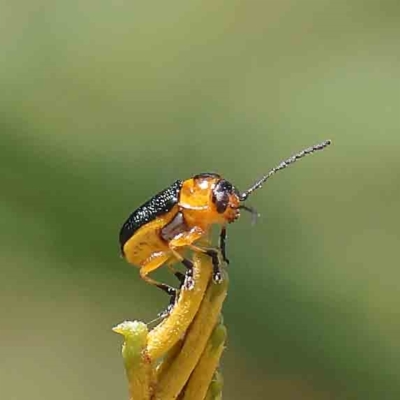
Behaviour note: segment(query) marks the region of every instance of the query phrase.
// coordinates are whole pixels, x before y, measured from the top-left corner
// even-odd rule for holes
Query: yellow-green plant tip
[[[122,351],[125,363],[127,367],[131,364],[140,362],[140,357],[141,359],[143,349],[146,347],[148,330],[146,325],[142,322],[136,321],[124,321],[114,328],[113,327],[113,331],[120,334],[124,336],[125,340]]]
[[[223,351],[226,337],[226,328],[222,325],[217,325],[214,330],[200,359],[189,379],[184,393],[183,400],[203,400],[206,396],[216,371]]]
[[[228,285],[227,274],[224,272],[224,281],[220,283],[210,283],[199,310],[195,318],[186,335],[183,346],[181,350],[171,365],[160,378],[154,400],[175,399],[179,395],[197,364],[205,348],[219,317],[223,302],[225,298]],[[212,270],[212,265],[209,257],[197,256],[201,263],[201,267],[210,271]],[[202,400],[203,400],[216,367],[211,371],[205,387]],[[217,352],[214,353],[219,360]]]
[[[142,322],[138,321],[124,321],[111,329],[113,330],[113,331],[122,335],[125,337],[129,336],[142,335],[145,333],[147,335],[148,330],[146,324]]]
[[[138,321],[126,321],[113,328],[114,331],[124,336],[125,340],[122,349],[122,353],[124,361],[126,373],[128,379],[130,398],[133,400],[150,400],[153,376],[150,360],[146,350],[148,330],[146,324]]]
[[[152,330],[148,333],[148,346],[147,348],[150,358],[154,361],[162,356],[172,348],[184,335],[197,313],[211,277],[212,268],[209,256],[195,254],[193,260],[193,279],[194,285],[189,289],[184,288],[182,289],[177,302],[167,318]]]

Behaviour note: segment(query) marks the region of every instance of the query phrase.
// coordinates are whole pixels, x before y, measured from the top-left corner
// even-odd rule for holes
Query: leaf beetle
[[[332,143],[329,139],[321,143],[305,149],[282,162],[265,175],[244,192],[239,192],[237,188],[218,174],[214,173],[202,173],[183,181],[177,180],[170,186],[157,194],[134,211],[128,218],[120,230],[119,241],[122,256],[130,263],[140,268],[140,276],[149,283],[158,287],[174,298],[176,294],[176,289],[164,283],[158,282],[147,275],[165,264],[172,268],[172,263],[181,262],[187,268],[189,275],[193,266],[192,262],[184,256],[186,250],[205,253],[212,258],[214,281],[219,282],[221,278],[220,265],[220,254],[224,262],[228,262],[226,255],[226,226],[239,218],[241,209],[257,214],[252,208],[242,204],[252,193],[259,188],[273,175],[277,172],[284,169],[305,156],[325,148]],[[219,248],[204,248],[197,244],[200,239],[207,237],[213,225],[220,225]],[[183,282],[184,275],[179,272],[174,271],[176,276]]]

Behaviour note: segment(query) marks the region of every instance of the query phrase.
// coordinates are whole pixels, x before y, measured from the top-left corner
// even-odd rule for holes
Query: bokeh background
[[[126,399],[127,391],[120,350],[121,340],[110,328],[124,319],[150,320],[165,307],[167,296],[140,281],[137,270],[120,260],[117,241],[120,225],[133,209],[175,180],[206,171],[217,171],[243,189],[284,158],[305,147],[331,137],[335,143],[327,151],[306,159],[273,179],[249,201],[262,215],[255,227],[246,215],[230,229],[229,247],[231,288],[223,313],[229,330],[229,343],[223,364],[226,399],[398,399],[400,395],[400,297],[399,234],[400,160],[400,2],[387,0],[183,1],[18,1],[0,2],[0,220],[0,399]],[[170,279],[164,271],[158,277]]]

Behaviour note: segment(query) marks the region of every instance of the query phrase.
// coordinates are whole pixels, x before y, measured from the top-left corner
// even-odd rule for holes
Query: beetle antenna
[[[273,175],[277,172],[284,169],[298,160],[306,156],[307,155],[312,154],[317,151],[322,150],[331,144],[332,142],[331,140],[327,140],[323,142],[310,147],[305,149],[298,153],[283,161],[277,166],[270,170],[267,175],[264,176],[259,180],[252,186],[247,190],[240,195],[240,201],[245,201],[251,193],[260,188],[261,188],[264,183]]]

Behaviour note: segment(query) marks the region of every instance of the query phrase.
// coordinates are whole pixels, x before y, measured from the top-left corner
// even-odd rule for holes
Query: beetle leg
[[[177,270],[171,265],[167,265],[168,269],[172,272],[179,281],[180,282],[180,286],[182,286],[184,282],[185,278],[185,274],[184,274]]]
[[[175,272],[174,273],[174,274],[179,281],[180,282],[180,286],[182,286],[184,284],[185,278],[186,275],[178,271],[177,271]]]
[[[162,318],[168,317],[170,313],[174,307],[176,300],[178,291],[175,291],[175,294],[170,297],[170,301],[169,304],[165,310],[159,313],[158,314],[159,317]]]
[[[174,288],[164,283],[159,282],[153,279],[148,276],[148,272],[143,266],[140,270],[140,277],[148,283],[157,287],[165,292],[169,295],[174,299],[176,298],[177,290]]]
[[[192,288],[194,283],[193,280],[193,262],[183,256],[178,252],[175,249],[171,248],[171,251],[178,260],[186,267],[187,271],[184,277],[183,283],[187,289],[188,289]],[[175,276],[177,276],[178,277],[176,273]]]
[[[213,278],[214,282],[219,283],[222,281],[221,265],[220,258],[220,253],[217,249],[209,248],[203,248],[193,245],[189,245],[188,247],[192,249],[194,251],[203,253],[211,257],[212,262],[213,266]]]
[[[177,296],[178,292],[179,291],[174,288],[166,284],[162,283],[159,282],[151,278],[146,274],[149,272],[142,268],[140,272],[141,277],[148,283],[157,287],[167,293],[170,297],[170,299],[168,307],[157,315],[161,318],[164,318],[168,316],[174,306]]]
[[[227,231],[225,226],[224,225],[221,229],[219,240],[219,248],[220,246],[223,261],[229,264],[229,259],[227,259],[226,254],[226,247],[227,235]]]

